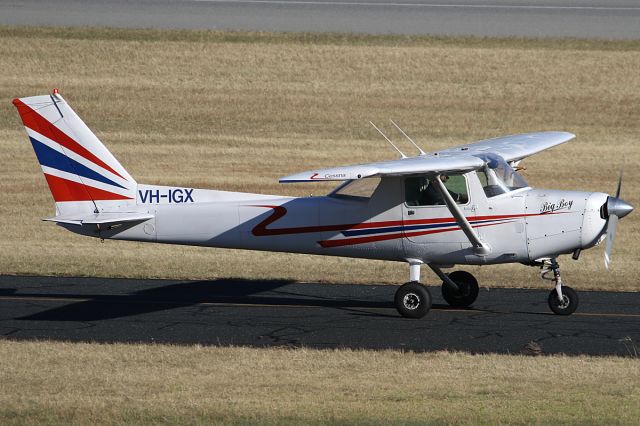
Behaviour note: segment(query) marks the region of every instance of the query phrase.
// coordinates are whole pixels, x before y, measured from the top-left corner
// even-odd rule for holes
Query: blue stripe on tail
[[[49,167],[73,174],[90,179],[118,187],[126,190],[126,188],[76,161],[55,150],[31,137],[30,139],[37,157],[41,165]]]

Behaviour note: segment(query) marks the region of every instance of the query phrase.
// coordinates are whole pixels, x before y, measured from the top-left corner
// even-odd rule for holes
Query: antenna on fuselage
[[[402,159],[407,158],[407,156],[401,151],[398,148],[382,131],[371,121],[368,122],[385,138],[385,139],[394,149],[400,153]]]
[[[426,155],[426,152],[425,152],[408,136],[394,121],[390,119],[390,121],[403,135],[406,139],[408,139],[419,151],[421,156],[422,155]]]

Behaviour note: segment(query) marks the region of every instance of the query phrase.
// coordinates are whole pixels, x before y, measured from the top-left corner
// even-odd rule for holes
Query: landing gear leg
[[[397,310],[403,317],[410,318],[422,318],[427,314],[431,307],[432,300],[431,295],[426,286],[420,284],[420,267],[422,262],[416,261],[414,262],[410,261],[410,281],[399,287],[395,294],[394,302]]]
[[[478,283],[473,275],[465,271],[455,271],[449,274],[443,273],[440,268],[430,265],[431,269],[435,272],[442,281],[442,296],[449,305],[456,308],[466,308],[473,304],[477,298],[479,293],[479,288]]]
[[[556,258],[551,258],[543,262],[540,275],[543,280],[549,280],[555,282],[555,287],[550,293],[548,297],[548,304],[550,308],[555,314],[562,315],[570,315],[577,309],[579,301],[577,292],[570,287],[563,285],[560,272],[560,268]],[[547,276],[551,273],[553,273],[553,277]]]

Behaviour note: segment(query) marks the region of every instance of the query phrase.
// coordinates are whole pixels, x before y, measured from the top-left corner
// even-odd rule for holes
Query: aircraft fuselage
[[[214,247],[261,250],[399,261],[417,259],[425,263],[442,265],[461,264],[531,263],[537,259],[593,246],[604,232],[605,220],[600,217],[599,210],[608,194],[524,188],[491,198],[486,197],[475,172],[465,174],[469,193],[468,201],[459,206],[480,237],[491,248],[487,255],[477,254],[446,206],[407,206],[403,187],[404,177],[385,177],[369,198],[324,196],[298,198],[186,188],[139,185],[135,211],[153,214],[154,218],[140,224],[125,224],[112,229],[91,230],[73,225],[62,225],[71,231],[102,238]]]

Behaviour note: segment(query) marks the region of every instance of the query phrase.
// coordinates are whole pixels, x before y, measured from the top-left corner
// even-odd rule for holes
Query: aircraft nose
[[[619,218],[623,218],[634,210],[633,206],[632,206],[623,200],[615,197],[609,196],[607,200],[606,207],[606,217],[610,215],[615,215]]]

